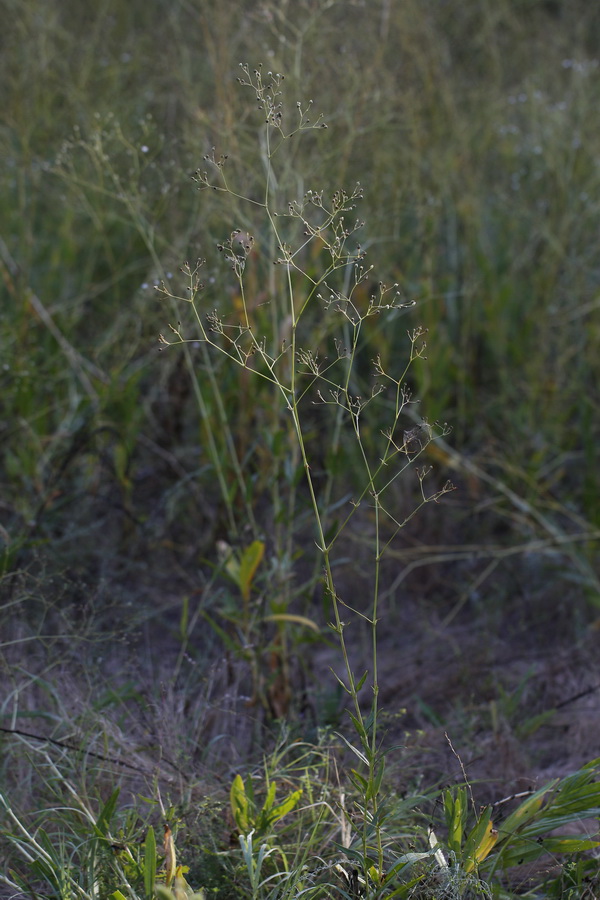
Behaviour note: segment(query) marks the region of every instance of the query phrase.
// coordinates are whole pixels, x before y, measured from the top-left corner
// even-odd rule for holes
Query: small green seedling
[[[275,823],[280,820],[296,807],[302,795],[302,789],[294,791],[281,803],[275,804],[277,785],[274,780],[270,783],[265,800],[259,809],[254,794],[251,776],[247,777],[245,782],[239,774],[233,780],[230,792],[231,811],[237,828],[241,835],[247,836],[252,831],[258,838],[266,837],[270,834]]]

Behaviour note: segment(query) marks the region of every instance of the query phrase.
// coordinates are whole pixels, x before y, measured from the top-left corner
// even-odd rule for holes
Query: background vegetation
[[[227,171],[246,196],[258,198],[264,180],[262,122],[252,95],[237,84],[240,61],[284,74],[289,107],[311,100],[329,128],[308,132],[287,156],[274,201],[362,186],[360,243],[377,272],[363,293],[394,283],[414,310],[365,324],[372,355],[357,358],[357,385],[367,385],[375,352],[386,366],[409,357],[408,329],[427,328],[427,360],[409,370],[420,415],[453,428],[425,451],[438,487],[451,477],[458,490],[414,517],[391,549],[381,577],[380,682],[388,744],[400,743],[389,777],[392,834],[426,854],[428,817],[438,815],[451,835],[455,799],[435,806],[435,788],[470,778],[478,803],[493,802],[577,770],[595,754],[598,625],[599,445],[600,130],[597,121],[600,15],[593,4],[555,0],[417,0],[242,2],[104,0],[92,7],[68,0],[2,0],[0,151],[0,495],[2,706],[2,795],[28,835],[37,834],[65,881],[50,894],[52,861],[28,872],[11,844],[10,865],[46,896],[70,896],[64,858],[82,868],[81,847],[91,848],[88,872],[108,872],[117,858],[121,875],[90,875],[89,897],[137,883],[151,897],[148,825],[164,816],[180,826],[191,882],[224,896],[267,896],[241,864],[257,857],[237,842],[254,829],[274,861],[272,830],[288,820],[276,846],[287,847],[289,871],[300,871],[303,833],[315,835],[306,852],[332,862],[332,840],[343,846],[344,794],[358,789],[346,776],[337,733],[346,727],[341,689],[328,668],[340,664],[325,627],[331,615],[323,594],[302,470],[269,393],[195,343],[158,354],[158,335],[183,316],[154,286],[180,292],[182,263],[205,257],[203,309],[240,308],[239,291],[216,247],[238,227],[252,232],[257,243],[245,287],[255,310],[261,310],[273,289],[271,238],[233,196],[203,189],[192,176],[227,154]],[[554,848],[534,874],[504,875],[518,859],[498,854],[488,873],[496,888],[578,897],[591,890],[585,854],[559,866]],[[271,782],[288,798],[301,784],[313,813],[223,823],[233,777],[253,772],[261,807]],[[327,420],[315,409],[309,430],[317,483],[326,493],[328,472],[337,476],[329,498],[334,518],[357,490],[360,463],[350,442],[318,457]],[[345,535],[338,561],[341,584],[359,610],[369,582],[363,568],[374,520],[363,510]],[[394,496],[405,515],[414,505],[415,478],[409,473]],[[358,669],[370,651],[358,624],[349,638]],[[110,833],[112,842],[144,855],[128,867],[101,839]],[[475,869],[485,828],[462,858],[466,877]],[[468,878],[452,882],[453,897],[484,889]],[[370,420],[362,437],[374,448],[381,424]],[[269,620],[266,615],[299,615],[311,625]],[[337,891],[358,891],[339,874]],[[572,815],[598,802],[589,794]],[[451,887],[427,882],[440,896]],[[9,815],[3,829],[20,834]]]

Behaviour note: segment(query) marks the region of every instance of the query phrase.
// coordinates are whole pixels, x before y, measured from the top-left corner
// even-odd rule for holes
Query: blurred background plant
[[[468,491],[456,496],[465,542],[485,528],[493,538],[506,531],[524,545],[533,535],[548,542],[538,555],[564,572],[566,594],[576,579],[587,601],[595,605],[599,594],[594,562],[598,501],[596,443],[597,322],[597,133],[593,111],[599,64],[594,55],[597,15],[587,4],[504,2],[491,11],[484,4],[350,3],[309,2],[287,5],[224,3],[217,13],[200,2],[178,3],[165,15],[161,5],[108,3],[92,17],[67,4],[15,3],[10,6],[1,73],[5,97],[2,133],[2,303],[4,527],[14,547],[52,539],[55,555],[77,545],[77,559],[90,547],[90,565],[131,565],[131,543],[150,532],[176,556],[198,556],[235,531],[231,510],[223,509],[209,489],[219,457],[231,490],[246,497],[250,520],[255,488],[228,471],[251,450],[250,421],[260,413],[244,396],[244,380],[219,370],[203,395],[203,422],[198,426],[189,357],[155,360],[153,338],[163,318],[150,289],[195,249],[203,253],[223,231],[223,206],[189,188],[189,175],[214,144],[245,177],[250,194],[262,171],[252,117],[232,85],[239,59],[256,58],[287,75],[289,96],[314,97],[328,114],[328,139],[303,142],[289,163],[301,196],[308,171],[315,183],[364,186],[369,214],[363,245],[385,275],[418,303],[415,321],[435,333],[435,354],[412,378],[429,419],[454,423],[453,450],[497,480],[489,488],[473,470],[464,471]],[[385,367],[406,327],[401,323],[376,335]],[[195,521],[196,545],[182,533],[182,521]],[[277,458],[278,431],[267,436],[275,445],[267,456]],[[223,418],[235,410],[235,435]],[[499,485],[512,490],[523,503],[517,506]]]
[[[248,228],[239,203],[196,188],[191,177],[214,154],[254,197],[264,176],[257,114],[234,82],[242,59],[286,74],[286,93],[326,113],[328,130],[299,143],[284,175],[300,198],[311,186],[363,188],[361,247],[416,311],[390,324],[374,318],[365,326],[387,372],[403,350],[407,329],[428,328],[429,360],[411,372],[410,386],[427,421],[449,421],[454,433],[426,448],[427,462],[459,486],[440,510],[425,510],[404,529],[382,569],[381,701],[390,716],[388,739],[408,746],[399,783],[448,773],[439,728],[458,728],[470,775],[493,780],[482,793],[507,796],[540,768],[551,777],[581,766],[596,738],[598,583],[598,295],[599,141],[596,111],[600,14],[590,3],[555,0],[503,0],[497,3],[300,0],[290,3],[190,0],[170,3],[106,0],[92,10],[69,0],[4,0],[0,61],[0,222],[0,513],[2,726],[113,755],[134,754],[143,779],[177,774],[221,769],[229,786],[271,720],[288,714],[299,734],[318,744],[319,728],[340,728],[341,695],[320,676],[334,658],[321,629],[327,617],[317,590],[309,517],[300,490],[294,525],[299,550],[285,553],[286,506],[273,506],[272,476],[297,489],[303,473],[266,393],[192,343],[178,354],[155,352],[166,315],[153,286],[174,283],[183,259],[208,258],[202,274],[209,306],[242,304],[234,285],[226,286],[214,247],[233,227]],[[331,472],[344,487],[332,501],[332,525],[356,488],[359,463],[354,449],[342,441],[314,473],[323,488]],[[373,523],[365,513],[340,548],[340,570],[358,595],[364,588],[363,562]],[[15,756],[8,736],[1,771],[30,810],[48,777]],[[262,317],[274,277],[258,265],[249,268],[248,294]],[[586,859],[577,857],[551,888],[585,892],[590,882]],[[263,538],[268,519],[280,530],[277,554]],[[352,635],[358,657],[368,658],[367,639],[359,628]],[[254,546],[255,569],[233,571]],[[360,379],[371,375],[370,357],[357,360]],[[362,433],[367,445],[379,434],[376,421]],[[412,498],[399,486],[397,500],[406,510]],[[315,409],[313,434],[324,425]],[[245,622],[238,611],[249,596]]]

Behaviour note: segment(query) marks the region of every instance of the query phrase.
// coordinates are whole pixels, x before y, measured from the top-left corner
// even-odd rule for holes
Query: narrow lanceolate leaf
[[[487,857],[494,847],[498,839],[498,831],[494,826],[492,822],[488,821],[479,841],[473,850],[471,855],[465,862],[465,872],[470,872],[482,862]]]
[[[175,846],[172,832],[168,824],[165,826],[164,841],[165,863],[165,870],[166,874],[165,878],[167,887],[170,886],[175,876],[177,866]]]
[[[351,694],[351,692],[348,688],[344,682],[330,666],[330,671],[331,671],[333,675],[344,690],[346,693]]]
[[[455,789],[455,792],[449,789],[444,792],[444,806],[446,821],[448,832],[448,848],[459,856],[461,850],[467,815],[467,796],[465,788],[460,787]]]
[[[313,620],[301,615],[284,613],[278,613],[265,616],[263,621],[268,621],[288,623],[303,625],[311,629],[317,633],[320,633],[320,628]]]
[[[261,541],[256,540],[243,551],[240,562],[239,573],[239,586],[244,600],[248,600],[250,596],[251,586],[257,569],[263,557],[265,549],[265,544]]]
[[[154,885],[156,873],[156,863],[157,859],[156,850],[156,842],[154,830],[152,826],[150,826],[147,833],[145,841],[144,864],[144,883],[145,893],[147,900],[153,900],[154,892]]]
[[[368,790],[368,783],[366,779],[359,773],[354,769],[350,769],[349,777],[351,781],[354,786],[359,792],[366,793]]]
[[[277,821],[294,809],[298,803],[302,795],[302,788],[291,793],[284,801],[273,808],[271,812],[270,818],[272,822]]]
[[[110,826],[111,821],[115,811],[120,791],[117,787],[111,794],[109,798],[103,807],[97,819],[95,826],[98,833],[105,836]]]
[[[466,872],[471,872],[489,853],[498,839],[498,833],[491,821],[491,807],[487,807],[476,826],[471,831],[466,839],[463,852],[464,854],[464,867]]]
[[[600,842],[595,840],[590,839],[585,836],[576,837],[570,836],[561,837],[557,836],[551,836],[543,839],[542,843],[546,851],[551,854],[558,853],[578,853],[596,849],[600,846]]]
[[[513,866],[532,863],[544,855],[552,858],[555,854],[564,853],[576,853],[596,849],[600,844],[584,836],[578,837],[562,837],[554,836],[533,840],[518,839],[503,850],[501,858],[502,866],[509,868]]]
[[[234,779],[230,791],[230,801],[232,814],[237,827],[241,834],[246,834],[250,831],[249,818],[249,803],[244,783],[242,777],[238,774]]]
[[[263,806],[263,808],[267,811],[271,810],[275,799],[277,787],[277,783],[274,781],[272,781],[269,786],[265,800]]]
[[[364,765],[368,766],[368,761],[365,755],[354,746],[341,734],[336,732],[336,736],[340,738],[347,746],[360,760]]]
[[[356,684],[355,687],[356,694],[360,691],[364,684],[366,680],[369,671],[365,671],[364,673]]]
[[[383,759],[376,768],[367,799],[371,799],[379,795],[384,774],[385,768],[385,762]]]
[[[557,778],[537,791],[528,798],[510,815],[501,824],[499,830],[499,840],[512,837],[517,830],[522,828],[537,816],[547,794],[552,791],[558,782]]]
[[[368,739],[368,735],[363,722],[358,719],[358,717],[348,710],[348,714],[352,722],[367,756],[368,757],[371,751]]]

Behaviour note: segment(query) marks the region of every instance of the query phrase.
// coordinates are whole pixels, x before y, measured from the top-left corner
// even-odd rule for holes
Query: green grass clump
[[[214,784],[209,797],[196,796],[187,817],[176,807],[165,808],[160,796],[135,810],[121,807],[118,788],[103,796],[82,794],[50,751],[22,739],[20,750],[33,752],[58,798],[32,817],[20,812],[0,793],[7,867],[0,881],[13,890],[45,897],[168,898],[214,897],[283,898],[299,897],[518,897],[534,870],[538,880],[529,883],[528,897],[558,896],[570,885],[572,896],[583,897],[596,881],[595,863],[588,853],[600,844],[583,824],[599,811],[598,760],[571,775],[481,809],[471,808],[468,787],[425,792],[412,789],[403,798],[389,791],[379,816],[385,874],[379,877],[372,859],[365,859],[363,843],[355,828],[363,813],[356,791],[336,785],[332,746],[282,742],[244,781],[237,775],[230,789],[230,816],[223,821],[226,805],[222,791]]]
[[[189,365],[171,373],[174,362],[163,363],[165,399],[156,396],[150,341],[160,322],[146,299],[154,281],[176,270],[184,250],[208,246],[224,230],[223,210],[204,195],[200,217],[197,197],[185,187],[187,176],[214,144],[256,189],[261,175],[254,126],[231,81],[238,59],[262,57],[271,69],[288,72],[290,96],[314,96],[327,109],[330,140],[307,140],[290,163],[301,193],[309,171],[317,184],[361,184],[369,197],[369,232],[363,242],[407,298],[420,298],[418,323],[436,333],[436,351],[427,367],[412,376],[431,419],[454,423],[454,446],[561,525],[557,539],[595,534],[598,490],[594,452],[597,443],[592,386],[597,382],[593,240],[597,227],[597,140],[593,112],[598,74],[593,48],[598,26],[595,10],[581,4],[501,3],[493,14],[475,5],[461,11],[404,3],[373,11],[356,4],[340,44],[336,6],[325,2],[281,12],[274,8],[214,11],[203,4],[165,17],[156,4],[107,5],[103,13],[83,18],[76,3],[14,4],[0,78],[5,86],[2,136],[3,281],[7,292],[0,323],[5,362],[3,428],[11,539],[28,538],[29,523],[36,520],[35,540],[55,539],[67,522],[88,532],[70,503],[63,509],[54,498],[87,490],[91,464],[120,491],[128,484],[134,491],[105,501],[138,523],[151,515],[143,481],[151,469],[166,508],[175,482],[214,464],[205,456],[196,467],[190,450],[198,434],[189,425]],[[206,397],[206,427],[221,454],[222,406],[232,405],[241,388],[236,380],[222,372],[221,400]],[[531,515],[521,522],[510,503],[497,499],[496,510],[523,537],[523,530],[547,537]],[[579,571],[592,601],[597,592],[587,551],[570,550],[569,567]],[[378,331],[377,346],[385,366],[405,330],[400,323]],[[158,462],[157,443],[176,447],[184,470]],[[219,524],[199,508],[208,549]],[[114,530],[107,552],[123,555],[120,529]],[[114,436],[107,453],[95,440],[100,428]],[[248,442],[241,414],[242,450]]]
[[[7,897],[362,897],[588,896],[596,887],[598,764],[565,766],[566,749],[530,790],[478,785],[462,766],[458,782],[422,750],[446,726],[496,774],[480,729],[540,743],[559,707],[531,675],[497,672],[494,640],[527,641],[527,672],[534,672],[533,648],[568,642],[575,667],[598,607],[597,329],[598,135],[598,14],[590,4],[505,0],[496,4],[298,2],[294,4],[106,3],[91,11],[74,2],[10,0],[1,62],[0,283],[0,488],[2,843]],[[407,727],[395,722],[410,634],[435,670],[445,641],[460,661],[464,692],[449,677],[444,696],[430,703],[424,685],[411,693]],[[462,636],[477,629],[484,676],[462,649]],[[237,68],[238,59],[263,59],[264,66]]]

